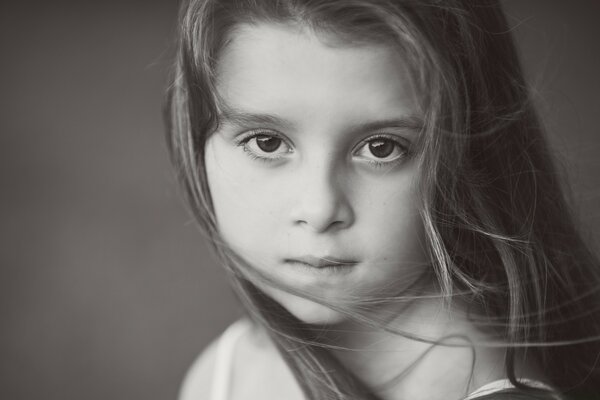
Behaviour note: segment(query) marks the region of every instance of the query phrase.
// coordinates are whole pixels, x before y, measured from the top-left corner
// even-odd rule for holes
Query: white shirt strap
[[[515,388],[512,384],[509,379],[501,379],[489,383],[479,388],[467,396],[464,400],[472,400],[482,396],[486,395],[503,390]],[[553,389],[550,386],[544,383],[537,381],[529,379],[518,379],[521,383],[537,388],[551,390]],[[557,400],[561,397],[556,396]]]

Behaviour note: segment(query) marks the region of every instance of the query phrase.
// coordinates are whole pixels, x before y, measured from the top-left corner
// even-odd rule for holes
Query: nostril
[[[295,224],[310,230],[316,233],[323,233],[328,231],[332,231],[342,229],[349,224],[346,222],[341,220],[325,221],[321,221],[321,223],[311,222],[304,220],[300,219],[295,221]]]

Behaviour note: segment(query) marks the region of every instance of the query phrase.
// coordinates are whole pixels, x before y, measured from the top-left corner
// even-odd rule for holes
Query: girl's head
[[[516,178],[509,174],[528,164],[527,142],[535,142],[538,132],[520,132],[518,122],[533,119],[514,54],[503,28],[501,15],[493,4],[473,6],[404,1],[191,1],[183,10],[178,75],[172,91],[172,147],[198,215],[223,252],[232,251],[275,282],[328,301],[399,296],[420,279],[437,276],[438,287],[448,298],[458,286],[477,296],[497,278],[488,266],[483,277],[468,269],[493,254],[473,254],[477,238],[489,234],[507,242],[523,239],[522,224],[533,203],[531,192],[517,193],[511,181],[531,183],[532,173]],[[326,323],[329,308],[315,305],[303,313]],[[320,259],[341,261],[340,268],[301,268]],[[500,210],[514,220],[500,225]],[[344,293],[334,293],[329,281],[344,288]],[[518,291],[519,278],[504,280]],[[501,261],[494,264],[497,274],[505,274]],[[517,205],[523,208],[520,216],[507,208]],[[481,215],[472,209],[481,203]]]
[[[506,23],[497,3],[458,1],[343,0],[191,0],[182,7],[179,55],[169,101],[169,145],[194,211],[230,269],[237,289],[262,322],[282,333],[281,344],[301,334],[285,331],[286,310],[302,322],[331,324],[346,318],[384,317],[373,310],[390,312],[398,303],[433,290],[451,303],[456,299],[471,305],[474,321],[496,333],[508,346],[573,341],[596,332],[579,318],[589,304],[598,280],[595,261],[580,241],[572,225],[522,74]],[[575,384],[583,367],[574,372],[553,374],[557,384]],[[559,351],[539,350],[532,350],[539,358],[567,357]],[[289,362],[308,363],[311,358],[298,356]],[[566,329],[565,314],[574,316]]]
[[[239,26],[220,56],[216,86],[219,97],[219,128],[207,140],[205,150],[205,169],[219,232],[227,244],[257,270],[288,286],[318,297],[328,302],[339,302],[353,298],[391,297],[403,292],[430,268],[423,246],[423,229],[418,210],[418,163],[412,155],[424,123],[417,96],[402,55],[389,45],[364,44],[347,46],[331,45],[303,26],[263,23]],[[332,323],[342,317],[327,307],[263,284],[263,289],[297,317],[306,322]]]

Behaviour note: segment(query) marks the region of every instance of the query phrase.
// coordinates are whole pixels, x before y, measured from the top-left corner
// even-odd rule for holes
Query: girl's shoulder
[[[217,338],[210,343],[196,358],[188,370],[183,380],[179,394],[179,400],[213,399],[217,390],[215,383],[223,385],[223,380],[231,376],[231,365],[227,365],[233,363],[233,353],[241,336],[242,336],[252,329],[251,324],[247,319],[240,319],[231,325]]]
[[[179,400],[231,400],[253,398],[272,399],[281,398],[292,399],[303,398],[290,371],[286,367],[276,348],[264,333],[247,319],[240,319],[227,328],[220,337],[211,343],[197,358],[190,368],[185,378],[180,391]],[[265,382],[268,376],[268,385],[257,385],[258,382]]]

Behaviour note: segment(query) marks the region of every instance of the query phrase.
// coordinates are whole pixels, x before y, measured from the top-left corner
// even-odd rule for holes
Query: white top
[[[234,357],[235,346],[241,336],[245,333],[250,330],[251,325],[245,319],[240,319],[227,328],[217,343],[213,382],[211,393],[209,400],[228,400],[231,383],[232,364]],[[464,400],[473,400],[479,397],[514,387],[508,379],[501,379],[489,383],[479,388],[468,395]],[[523,378],[522,382],[530,386],[551,390],[551,387],[541,382]],[[559,400],[561,396],[555,395],[556,399]]]
[[[464,400],[470,400],[502,390],[514,388],[514,386],[509,379],[501,379],[489,383],[479,388],[467,396]],[[532,387],[542,389],[553,390],[550,386],[541,382],[529,379],[519,379],[520,382]],[[557,400],[561,400],[561,397],[556,394],[552,396]]]

